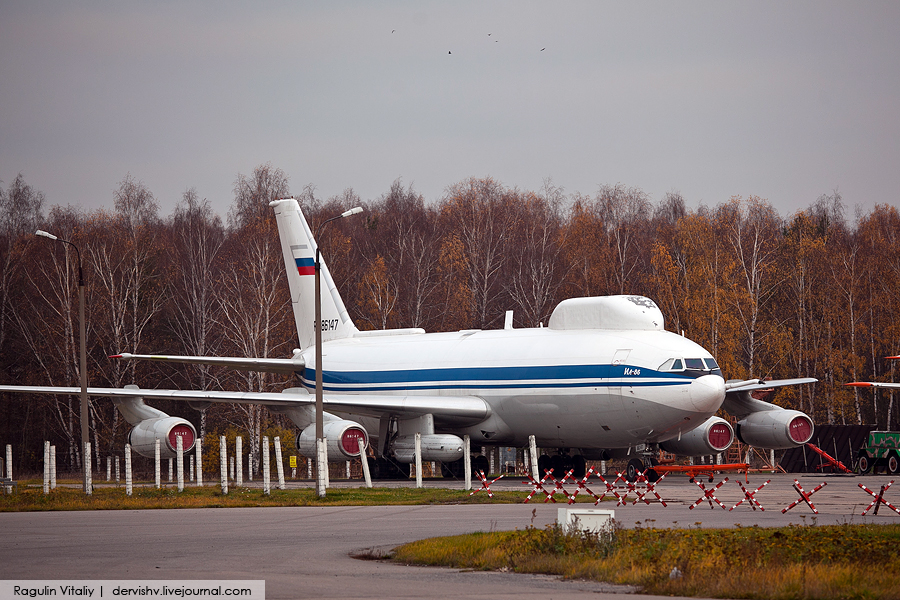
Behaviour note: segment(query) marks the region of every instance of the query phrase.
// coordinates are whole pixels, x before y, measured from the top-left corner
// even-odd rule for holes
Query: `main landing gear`
[[[541,475],[552,468],[554,477],[558,479],[564,476],[569,470],[573,471],[572,477],[580,479],[583,478],[586,472],[586,463],[585,458],[581,455],[572,455],[558,454],[552,456],[544,455],[538,456],[538,470]]]
[[[627,464],[625,473],[627,481],[632,482],[636,481],[639,473],[643,473],[644,477],[651,483],[659,480],[659,475],[652,467],[659,463],[655,458],[646,457],[644,458],[632,458]]]

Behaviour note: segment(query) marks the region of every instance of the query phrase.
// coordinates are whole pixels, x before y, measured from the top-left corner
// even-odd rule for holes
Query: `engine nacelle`
[[[363,440],[363,450],[368,446],[368,435],[364,427],[356,422],[345,420],[334,420],[323,423],[323,434],[326,439],[328,462],[343,462],[359,456],[359,440]],[[306,458],[316,458],[316,425],[312,424],[301,431],[296,440],[297,450]]]
[[[784,449],[802,446],[813,437],[814,425],[811,419],[806,414],[795,410],[781,409],[752,413],[737,423],[737,435],[742,442],[755,447],[770,449]]]
[[[185,453],[194,448],[196,436],[196,430],[190,422],[182,418],[168,416],[154,419],[147,419],[139,422],[128,434],[128,441],[134,451],[143,456],[150,458],[155,458],[155,443],[158,438],[160,442],[160,458],[176,458],[177,452],[177,439],[181,437],[183,450]]]
[[[464,451],[463,440],[457,436],[449,434],[421,434],[421,444],[422,460],[431,461],[451,462],[462,458]],[[395,438],[392,448],[394,457],[401,463],[415,463],[415,435],[404,435]]]
[[[682,435],[680,440],[674,439],[660,443],[660,447],[665,451],[684,456],[696,456],[716,454],[725,450],[730,446],[734,438],[734,432],[730,424],[724,419],[717,417],[710,417],[699,426],[689,432]]]

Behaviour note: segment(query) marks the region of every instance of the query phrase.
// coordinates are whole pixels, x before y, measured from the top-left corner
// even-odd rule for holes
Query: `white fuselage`
[[[453,421],[435,414],[435,428],[446,433],[469,434],[474,442],[525,445],[529,435],[535,435],[538,446],[605,449],[622,448],[675,438],[701,424],[718,410],[724,398],[724,382],[718,373],[659,370],[669,359],[712,359],[710,353],[690,340],[667,331],[561,330],[534,328],[347,338],[326,342],[323,354],[323,386],[326,394],[363,394],[471,396],[482,398],[490,407],[493,415],[479,423]],[[316,375],[313,348],[304,352],[306,367],[302,384],[313,390]]]

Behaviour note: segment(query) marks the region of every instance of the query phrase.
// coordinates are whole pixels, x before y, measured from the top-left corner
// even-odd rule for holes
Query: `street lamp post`
[[[324,498],[326,494],[326,477],[327,461],[325,457],[325,446],[323,416],[322,352],[322,331],[320,265],[319,234],[325,225],[332,221],[360,213],[364,210],[360,207],[354,207],[337,216],[327,219],[318,226],[314,237],[316,245],[315,256],[315,284],[314,288],[315,302],[315,352],[316,374],[316,394],[315,407],[316,429],[316,457],[317,481],[316,485],[317,497]],[[360,459],[365,460],[364,456]]]
[[[80,402],[81,438],[83,473],[83,492],[89,495],[92,493],[90,482],[88,443],[89,445],[87,381],[85,321],[84,310],[84,282],[80,251],[75,244],[42,230],[37,230],[36,235],[67,244],[75,249],[78,261],[79,311],[80,361],[80,377],[81,385]]]

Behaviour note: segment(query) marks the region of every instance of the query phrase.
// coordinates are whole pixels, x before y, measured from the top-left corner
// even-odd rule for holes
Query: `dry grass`
[[[464,568],[550,574],[638,586],[645,594],[764,599],[900,599],[900,525],[848,525],[811,527],[666,530],[654,529],[614,530],[597,535],[563,535],[558,528],[475,534],[415,542],[395,549],[394,559],[403,562]]]

